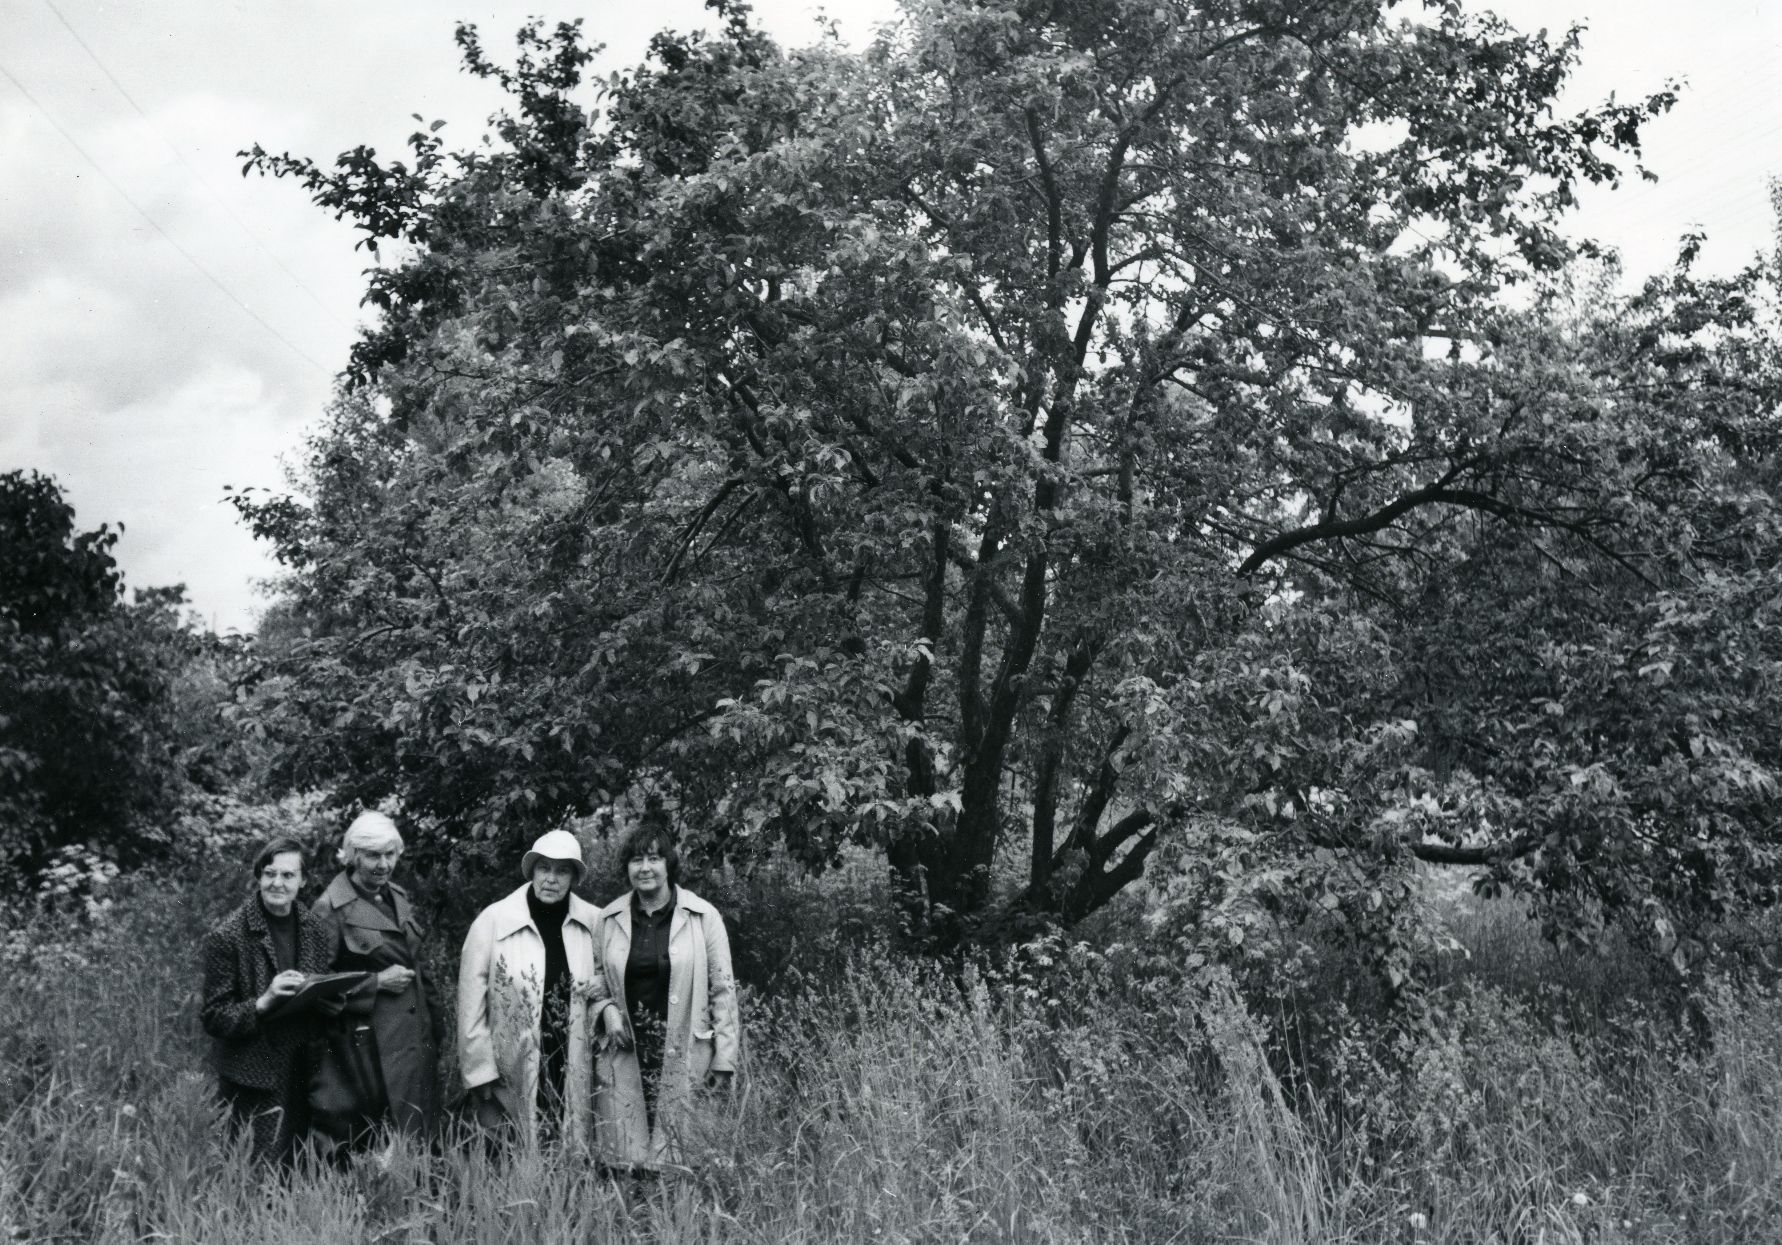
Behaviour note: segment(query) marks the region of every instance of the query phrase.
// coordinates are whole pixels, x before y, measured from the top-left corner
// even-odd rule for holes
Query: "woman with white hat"
[[[521,871],[527,883],[482,911],[468,931],[461,956],[457,1008],[459,1060],[465,1088],[479,1119],[489,1123],[500,1116],[530,1142],[558,1140],[579,1148],[589,1144],[593,1054],[585,1007],[579,1004],[595,974],[594,940],[595,908],[571,892],[586,873],[579,842],[571,832],[556,829],[540,837],[522,859]]]

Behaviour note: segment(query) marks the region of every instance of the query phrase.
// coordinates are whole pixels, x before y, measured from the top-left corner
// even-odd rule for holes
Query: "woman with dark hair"
[[[652,816],[622,839],[615,857],[626,892],[596,914],[597,966],[589,1003],[604,1035],[597,1064],[596,1143],[601,1158],[612,1165],[648,1168],[683,1158],[682,1142],[694,1116],[694,1087],[728,1089],[737,1064],[739,1023],[727,931],[715,908],[679,884],[679,855],[666,819]]]
[[[295,904],[305,876],[303,846],[293,838],[276,838],[259,850],[252,863],[253,888],[248,898],[206,935],[203,943],[202,1026],[214,1039],[219,1095],[228,1107],[233,1126],[250,1131],[253,1158],[260,1162],[289,1161],[295,1140],[306,1129],[307,1040],[311,1034],[312,1013],[292,1003],[310,975],[327,973],[331,951],[327,931],[316,918],[299,913]]]

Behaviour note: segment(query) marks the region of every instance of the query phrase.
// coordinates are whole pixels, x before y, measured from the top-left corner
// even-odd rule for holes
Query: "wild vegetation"
[[[1772,1239],[1782,1214],[1782,998],[1770,990],[1709,994],[1700,1031],[1681,1025],[1647,988],[1648,963],[1629,954],[1555,956],[1526,919],[1491,908],[1456,918],[1452,932],[1475,953],[1448,966],[1437,1027],[1409,1032],[1335,989],[1250,998],[1229,977],[1120,939],[1101,947],[1052,939],[962,976],[898,955],[882,937],[883,896],[758,881],[716,885],[753,945],[789,948],[770,978],[756,956],[746,1010],[746,1079],[687,1175],[635,1190],[555,1154],[492,1163],[480,1147],[455,1140],[433,1155],[396,1145],[339,1172],[306,1168],[281,1181],[255,1171],[222,1131],[195,1024],[193,938],[233,895],[217,892],[213,859],[200,879],[129,886],[106,920],[75,935],[64,918],[13,930],[1,952],[0,1239],[37,1242],[475,1242],[579,1239],[796,1242],[842,1241],[1747,1242]],[[1326,950],[1317,970],[1326,983],[1361,973]]]

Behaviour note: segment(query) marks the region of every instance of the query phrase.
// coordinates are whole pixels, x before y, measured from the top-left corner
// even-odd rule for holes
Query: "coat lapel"
[[[304,915],[299,924],[299,958],[298,967],[307,973],[320,973],[328,971],[331,949],[327,924],[312,912]]]
[[[399,931],[416,939],[417,946],[424,933],[414,913],[412,902],[404,891],[395,885],[390,885],[390,891]]]
[[[526,897],[527,886],[524,885],[494,904],[492,936],[497,943],[523,929],[536,929]]]
[[[600,927],[596,945],[596,972],[604,972],[610,997],[624,1012],[629,1010],[624,988],[624,970],[632,935],[630,895],[629,890],[597,912],[596,922]]]
[[[347,872],[343,870],[332,881],[323,898],[330,906],[343,912],[343,920],[348,924],[385,932],[404,933],[402,925],[392,921],[376,904],[364,898],[353,885]],[[406,896],[392,885],[390,891],[398,918],[412,920],[412,914]]]
[[[567,921],[577,923],[591,936],[595,933],[598,916],[597,911],[590,903],[571,893]]]
[[[256,954],[265,973],[265,980],[269,981],[278,971],[270,931],[257,897],[251,897],[249,902],[244,908],[243,919],[245,940],[256,949]]]

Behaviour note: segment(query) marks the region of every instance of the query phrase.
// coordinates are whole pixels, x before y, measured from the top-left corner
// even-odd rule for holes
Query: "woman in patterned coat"
[[[219,1095],[228,1106],[233,1126],[250,1132],[253,1158],[260,1162],[288,1161],[306,1123],[307,1049],[314,1022],[313,1012],[293,1010],[284,1003],[301,988],[307,975],[327,972],[331,950],[327,929],[314,917],[298,913],[295,902],[304,878],[302,846],[294,839],[279,838],[262,847],[253,861],[254,892],[204,937],[201,1024],[214,1039]]]

